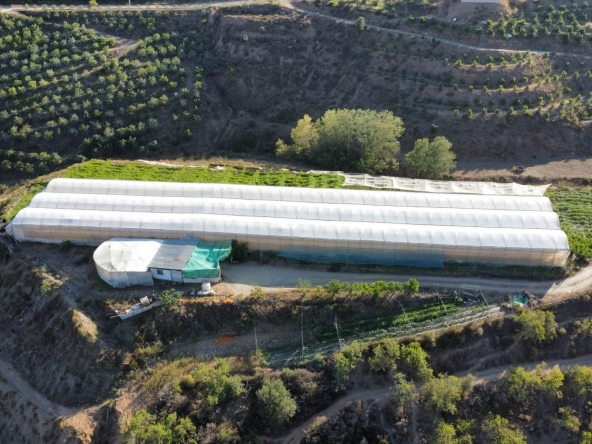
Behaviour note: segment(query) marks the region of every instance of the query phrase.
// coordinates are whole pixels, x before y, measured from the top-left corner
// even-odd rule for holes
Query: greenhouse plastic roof
[[[437,194],[405,192],[312,188],[304,188],[273,186],[238,185],[230,184],[157,182],[84,179],[71,179],[60,178],[51,180],[44,193],[63,193],[68,194],[167,197],[202,198],[279,201],[311,203],[366,205],[408,207],[509,210],[522,211],[552,211],[552,205],[547,197],[459,194]]]
[[[98,242],[113,237],[152,237],[160,239],[194,237],[230,240],[247,236],[281,240],[282,248],[290,243],[290,239],[338,241],[345,245],[349,242],[375,242],[384,244],[448,246],[455,250],[461,247],[475,248],[479,247],[536,250],[569,251],[568,241],[547,198],[503,195],[435,194],[385,191],[300,188],[215,184],[66,179],[53,179],[46,190],[35,197],[29,206],[18,213],[8,228],[18,240],[36,240],[59,242],[64,239],[89,243]]]
[[[525,185],[514,183],[474,182],[470,181],[437,181],[386,176],[374,176],[366,174],[352,174],[339,172],[337,173],[345,177],[344,186],[361,186],[384,189],[394,189],[421,192],[436,193],[453,193],[474,194],[497,195],[536,196],[543,196],[549,185]],[[499,3],[499,0],[485,0],[491,2]]]
[[[230,199],[128,196],[40,193],[34,197],[29,208],[40,208],[74,210],[160,213],[193,214],[214,214],[250,217],[263,217],[287,219],[300,219],[334,221],[452,226],[467,227],[543,229],[560,229],[558,216],[552,212],[544,212],[483,209],[479,211],[451,208],[403,207],[346,204],[340,205],[330,205],[315,203],[246,200]]]
[[[370,224],[361,222],[317,221],[290,219],[276,219],[260,217],[221,216],[216,214],[125,213],[118,212],[44,209],[40,208],[24,208],[14,220],[12,229],[19,226],[25,229],[29,225],[39,232],[51,233],[66,232],[74,228],[84,227],[100,238],[102,231],[109,232],[114,229],[124,229],[132,233],[145,234],[149,232],[158,237],[174,233],[177,237],[188,236],[195,236],[199,233],[213,233],[233,239],[238,235],[253,235],[288,239],[295,238],[321,240],[364,241],[370,242],[481,247],[553,250],[568,250],[567,236],[560,230],[528,229],[507,229],[474,227],[428,226],[393,224]]]
[[[182,270],[190,259],[199,241],[198,239],[164,240],[118,238],[113,238],[101,244],[94,253],[93,257],[96,263],[107,271],[128,272],[144,272],[151,268],[160,268],[172,270]]]
[[[101,244],[94,252],[93,257],[95,263],[103,269],[110,272],[146,272],[148,268],[148,264],[156,254],[161,246],[161,241],[146,239],[119,239],[115,238]]]

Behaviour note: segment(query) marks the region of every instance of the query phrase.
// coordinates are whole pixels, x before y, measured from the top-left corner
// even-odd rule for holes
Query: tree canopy
[[[553,313],[548,311],[524,309],[516,318],[517,323],[521,326],[521,332],[525,339],[540,343],[549,342],[553,341],[557,336],[557,330],[558,326],[555,320]]]
[[[288,145],[279,139],[276,145],[278,156],[296,160],[304,160],[324,168],[371,173],[380,173],[399,168],[396,157],[400,149],[399,139],[404,131],[403,121],[389,111],[337,109],[326,111],[322,117],[315,121],[307,115],[300,119],[291,133],[292,144]]]
[[[284,423],[294,416],[297,407],[296,403],[280,379],[265,379],[261,388],[257,391],[257,395],[262,415],[269,423],[278,425]]]
[[[423,178],[430,179],[438,179],[447,174],[456,166],[455,160],[456,156],[451,150],[452,143],[442,136],[437,136],[431,143],[428,138],[419,139],[415,142],[414,149],[405,156],[406,159],[414,173]]]
[[[526,444],[526,440],[523,432],[518,429],[515,430],[509,427],[509,421],[499,415],[493,415],[490,413],[485,419],[482,426],[484,437],[488,443],[495,444]]]
[[[151,415],[145,410],[140,410],[133,417],[128,430],[124,436],[124,442],[131,444],[139,443],[154,444],[180,444],[184,443],[191,444],[198,444],[194,437],[196,428],[189,418],[178,418],[176,413],[171,413],[163,421],[158,421],[155,416]]]

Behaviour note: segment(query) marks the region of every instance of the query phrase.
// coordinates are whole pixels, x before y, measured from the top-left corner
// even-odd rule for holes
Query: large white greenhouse
[[[95,245],[112,238],[172,239],[199,238],[206,242],[236,240],[249,243],[250,250],[274,251],[285,257],[310,261],[428,266],[436,267],[447,261],[531,265],[564,266],[569,254],[568,242],[548,199],[541,196],[451,194],[333,189],[320,189],[237,185],[69,179],[54,179],[43,192],[36,196],[27,208],[21,210],[8,227],[17,241],[61,242],[67,240],[82,244]]]

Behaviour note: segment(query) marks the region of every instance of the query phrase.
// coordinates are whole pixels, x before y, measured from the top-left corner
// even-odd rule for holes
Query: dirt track
[[[55,9],[58,10],[99,11],[108,10],[193,10],[211,7],[228,7],[240,5],[259,4],[262,2],[251,0],[242,0],[240,1],[234,1],[203,3],[192,3],[173,5],[104,5],[93,7],[83,5],[77,6],[65,6]],[[443,44],[473,50],[506,53],[521,53],[542,54],[549,53],[555,55],[578,58],[592,59],[592,56],[571,53],[540,50],[521,50],[505,49],[476,46],[437,37],[424,33],[418,33],[396,29],[386,28],[374,25],[368,25],[369,28],[386,33],[399,34],[416,37],[433,37]],[[349,20],[309,10],[296,5],[291,0],[280,0],[279,5],[285,8],[290,9],[305,14],[325,18],[340,23],[355,24],[355,20]],[[5,12],[12,11],[43,11],[42,7],[29,6],[26,8],[22,5],[12,5],[12,7],[3,9]]]
[[[364,401],[373,400],[378,400],[389,397],[389,387],[359,391],[355,391],[340,399],[326,409],[310,418],[304,423],[295,428],[287,436],[274,440],[268,440],[269,443],[296,444],[300,442],[304,437],[306,429],[311,426],[318,417],[324,416],[328,416],[341,410],[350,402],[358,400]],[[476,378],[476,383],[495,380],[500,378],[507,369],[519,365],[527,369],[533,369],[538,363],[528,363],[524,364],[516,364],[508,366],[499,367],[472,373]],[[592,355],[585,355],[577,358],[561,360],[553,360],[547,361],[548,368],[559,364],[561,369],[566,369],[578,365],[592,366]],[[464,376],[468,373],[465,372],[457,374],[457,376]]]
[[[44,416],[55,417],[53,418],[64,416],[72,416],[76,414],[76,410],[70,409],[52,402],[33,388],[23,379],[12,365],[4,361],[0,360],[0,374],[16,392],[20,394],[22,397],[36,406]]]
[[[462,284],[477,285],[484,291],[507,292],[515,292],[526,290],[544,298],[544,302],[552,302],[556,300],[585,292],[592,288],[592,265],[586,268],[577,274],[569,278],[555,281],[531,281],[518,279],[514,280],[497,278],[453,277],[427,276],[371,273],[359,273],[329,272],[321,270],[287,267],[278,267],[251,263],[241,264],[234,264],[222,263],[223,281],[239,293],[248,294],[254,284],[261,286],[264,290],[273,290],[289,288],[297,288],[299,279],[308,279],[312,286],[324,285],[334,278],[346,282],[374,282],[380,280],[404,282],[411,278],[416,278],[422,287],[460,288]]]

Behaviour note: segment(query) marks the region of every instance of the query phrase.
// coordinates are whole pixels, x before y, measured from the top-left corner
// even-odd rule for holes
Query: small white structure
[[[93,256],[99,276],[106,282],[115,288],[121,288],[136,285],[153,285],[153,279],[182,283],[221,282],[221,277],[217,259],[215,264],[202,261],[191,260],[203,256],[203,251],[208,251],[209,245],[198,249],[199,239],[164,240],[146,239],[114,238],[101,244],[95,251]]]

